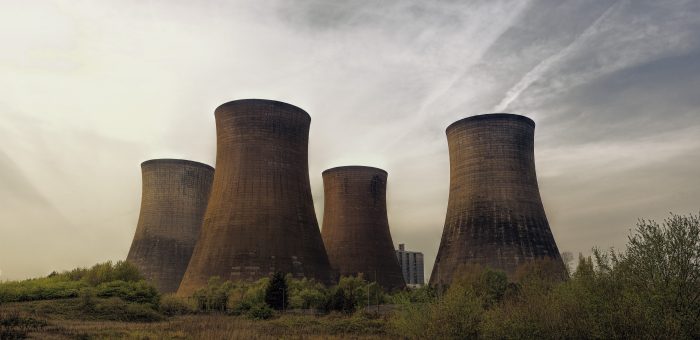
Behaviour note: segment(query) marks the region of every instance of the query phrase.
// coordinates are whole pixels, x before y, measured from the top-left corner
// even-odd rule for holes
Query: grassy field
[[[353,339],[370,339],[391,338],[386,331],[386,320],[382,317],[366,316],[360,313],[349,315],[335,313],[323,316],[283,314],[268,320],[251,320],[242,316],[234,316],[218,313],[178,316],[165,318],[160,321],[141,322],[137,321],[112,321],[104,319],[118,319],[120,314],[88,314],[81,311],[79,299],[23,302],[0,305],[0,314],[9,315],[18,315],[25,320],[39,320],[43,325],[28,332],[29,338],[44,339],[223,339]],[[96,304],[107,303],[108,299],[103,299]]]

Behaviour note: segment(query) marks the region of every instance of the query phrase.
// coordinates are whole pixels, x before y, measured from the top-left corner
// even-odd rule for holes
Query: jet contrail
[[[554,54],[542,61],[522,77],[521,80],[508,90],[505,96],[498,105],[497,104],[491,112],[502,112],[506,110],[510,104],[518,98],[520,94],[532,85],[535,81],[539,80],[544,73],[578,47],[587,39],[595,33],[600,25],[622,2],[619,2],[612,5],[604,12],[582,33],[568,45]]]

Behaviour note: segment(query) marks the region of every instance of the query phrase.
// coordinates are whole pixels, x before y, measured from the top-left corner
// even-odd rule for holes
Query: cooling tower
[[[217,276],[224,280],[249,281],[267,277],[278,271],[291,274],[295,277],[313,278],[328,284],[331,276],[327,255],[323,245],[313,205],[308,170],[308,143],[310,116],[300,108],[277,101],[248,99],[229,102],[218,107],[215,112],[217,135],[217,168],[200,238],[178,292],[181,296],[187,296],[206,284],[210,277]]]
[[[210,191],[215,170],[208,165],[192,161],[173,159],[154,159],[142,163],[142,195],[141,208],[137,227],[127,260],[137,266],[143,275],[163,293],[171,293],[176,291],[184,274],[198,238]]]
[[[535,123],[527,117],[501,113],[467,117],[452,124],[446,129],[450,159],[450,189],[447,213],[440,246],[430,281],[431,284],[449,284],[455,272],[464,264],[477,264],[505,271],[511,278],[519,264],[538,258],[549,258],[562,262],[547,220],[539,192],[534,161],[534,133]]]
[[[404,288],[405,284],[400,266],[396,258],[388,222],[386,204],[386,189],[387,173],[382,169],[360,166],[346,166],[329,169],[323,172],[325,202],[322,235],[332,269],[344,276],[355,276],[362,272],[369,281],[375,281],[388,290]]]

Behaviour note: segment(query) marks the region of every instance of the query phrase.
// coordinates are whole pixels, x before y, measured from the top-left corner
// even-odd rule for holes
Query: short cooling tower
[[[171,293],[176,291],[184,274],[198,238],[214,175],[214,169],[208,165],[192,161],[172,159],[154,159],[142,163],[142,195],[141,208],[137,227],[127,260],[137,266],[143,275],[163,293]]]
[[[400,266],[396,257],[388,223],[386,204],[386,193],[387,173],[382,169],[360,166],[346,166],[329,169],[323,172],[324,192],[325,197],[322,235],[332,268],[343,276],[355,276],[362,272],[368,281],[375,281],[388,290],[404,288],[405,284]]]
[[[430,281],[431,284],[448,284],[463,264],[477,264],[501,270],[512,276],[519,265],[537,258],[549,258],[562,262],[547,220],[539,192],[534,161],[534,133],[535,123],[527,117],[510,114],[488,114],[465,118],[450,125],[446,130],[450,159],[450,188],[447,214],[440,246]]]
[[[275,272],[291,273],[295,277],[314,278],[327,284],[331,275],[327,254],[323,245],[314,209],[310,186],[308,167],[308,138],[311,118],[305,111],[292,105],[276,101],[249,99],[225,103],[216,109],[217,144],[216,171],[210,200],[207,208],[200,238],[178,292],[183,297],[206,285],[210,277],[217,276],[224,280],[239,281],[250,281],[268,277]]]

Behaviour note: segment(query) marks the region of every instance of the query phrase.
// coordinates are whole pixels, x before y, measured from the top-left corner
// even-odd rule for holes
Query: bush
[[[640,220],[629,240],[626,251],[622,252],[594,250],[592,257],[580,257],[578,265],[570,280],[562,283],[536,263],[523,270],[531,272],[521,277],[518,292],[505,300],[501,305],[488,311],[483,326],[485,338],[658,338],[691,339],[700,337],[700,218],[696,215],[682,216],[672,215],[661,224],[651,221]]]
[[[118,298],[112,297],[114,298],[100,299],[95,303],[93,310],[85,314],[86,318],[90,318],[100,320],[121,321],[130,322],[148,322],[161,321],[165,318],[149,305],[145,304],[130,303]]]
[[[273,315],[273,311],[267,304],[263,303],[259,303],[252,306],[251,307],[246,314],[249,318],[259,320],[265,320],[270,319]]]
[[[197,303],[198,308],[203,311],[211,311],[215,310],[220,311],[226,311],[229,296],[233,287],[232,283],[228,281],[224,282],[218,277],[213,277],[209,279],[207,286],[196,291],[193,296]]]
[[[247,311],[249,307],[258,303],[264,303],[265,290],[268,283],[268,279],[262,279],[252,283],[222,281],[219,277],[211,277],[206,287],[201,288],[194,293],[193,298],[196,304],[196,309],[207,312],[211,311],[230,312],[234,314],[239,314],[243,311]]]
[[[303,278],[301,279],[295,279],[288,273],[286,280],[288,287],[289,300],[288,307],[292,309],[324,309],[326,301],[328,297],[328,289],[323,284],[319,283],[312,279]]]
[[[397,335],[413,339],[433,338],[438,339],[451,339],[474,338],[478,336],[484,311],[483,307],[484,301],[474,292],[473,288],[467,285],[453,284],[442,298],[433,303],[416,303],[403,305],[400,310],[395,313],[390,320],[390,326]]]
[[[355,277],[341,277],[337,286],[332,288],[327,296],[327,300],[324,307],[328,311],[341,311],[347,314],[352,313],[359,307],[366,306],[367,303],[374,304],[381,304],[389,301],[381,287],[377,283],[365,281],[362,275]]]
[[[118,280],[99,284],[95,289],[96,296],[104,298],[111,297],[118,297],[126,301],[138,303],[149,304],[154,307],[158,306],[160,299],[160,295],[156,289],[156,288],[144,281],[132,282]]]
[[[136,267],[126,261],[120,261],[115,264],[108,262],[97,264],[89,269],[83,268],[78,268],[61,273],[52,272],[48,277],[0,283],[0,302],[14,302],[44,300],[74,298],[80,296],[80,291],[89,287],[95,287],[117,281],[135,284],[133,288],[145,289],[146,284],[142,283],[138,285],[136,283],[143,280]]]
[[[167,316],[194,314],[197,310],[196,306],[192,305],[187,299],[183,299],[173,295],[165,295],[161,297],[159,305],[159,312]]]

